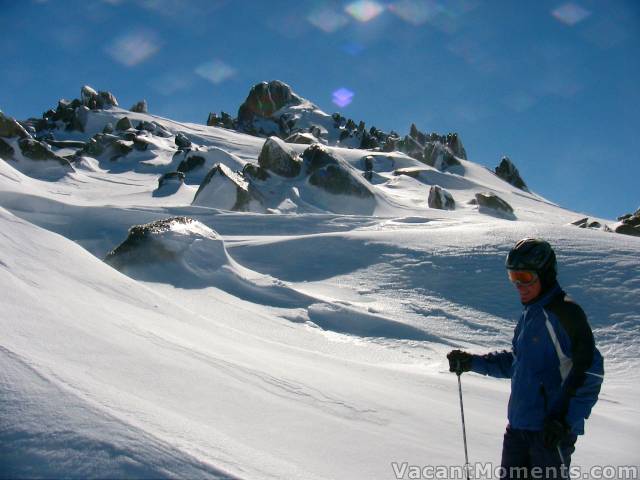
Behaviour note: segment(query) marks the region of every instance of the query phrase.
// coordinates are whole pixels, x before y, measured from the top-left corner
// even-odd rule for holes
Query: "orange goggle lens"
[[[511,282],[518,285],[528,285],[533,283],[537,280],[538,276],[535,272],[527,271],[508,270],[508,275]]]

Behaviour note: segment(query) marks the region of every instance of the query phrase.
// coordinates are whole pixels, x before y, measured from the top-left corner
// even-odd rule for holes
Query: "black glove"
[[[570,428],[565,421],[554,417],[549,417],[544,421],[543,434],[543,442],[545,447],[549,449],[556,449],[560,443],[570,432]]]
[[[447,358],[449,361],[449,366],[450,372],[454,372],[458,375],[464,372],[472,370],[471,369],[473,355],[463,351],[459,350],[453,350],[447,354]]]

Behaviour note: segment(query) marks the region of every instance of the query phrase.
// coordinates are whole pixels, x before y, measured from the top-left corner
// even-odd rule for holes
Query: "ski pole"
[[[469,480],[469,465],[466,434],[466,429],[463,404],[462,392],[461,381],[461,374],[462,372],[459,360],[456,371],[456,373],[458,380],[459,394],[461,414],[462,424],[463,437],[465,458],[465,471],[466,479]]]
[[[561,450],[560,445],[557,445],[557,449],[561,462],[561,472],[562,472],[566,469],[565,465],[566,466],[565,460]],[[564,478],[563,476],[562,478]],[[562,473],[561,474],[562,476]]]

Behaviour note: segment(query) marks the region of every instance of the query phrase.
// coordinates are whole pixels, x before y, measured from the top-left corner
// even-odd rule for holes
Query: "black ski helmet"
[[[506,261],[506,268],[510,270],[522,270],[535,271],[539,276],[545,289],[550,287],[556,282],[557,266],[555,252],[548,242],[540,239],[526,238],[517,242],[508,255]]]

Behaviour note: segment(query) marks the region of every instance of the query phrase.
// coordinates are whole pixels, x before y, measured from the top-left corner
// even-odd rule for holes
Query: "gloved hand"
[[[562,440],[572,431],[565,421],[554,417],[549,417],[544,421],[543,432],[543,442],[545,447],[549,449],[556,449]]]
[[[454,372],[459,375],[464,372],[472,370],[471,369],[473,355],[463,351],[459,350],[453,350],[447,354],[447,358],[449,361],[449,368],[451,372]]]

